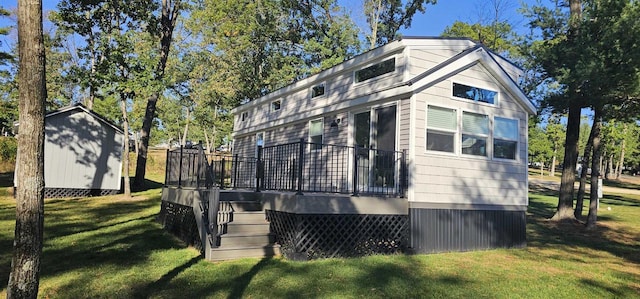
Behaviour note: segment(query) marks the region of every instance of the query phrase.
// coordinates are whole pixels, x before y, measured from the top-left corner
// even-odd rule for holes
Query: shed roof
[[[88,109],[82,104],[79,103],[77,104],[61,108],[50,112],[45,115],[45,119],[51,117],[72,111],[77,110],[89,114],[102,123],[114,129],[116,132],[124,134],[124,130],[123,129],[99,114],[93,111]]]

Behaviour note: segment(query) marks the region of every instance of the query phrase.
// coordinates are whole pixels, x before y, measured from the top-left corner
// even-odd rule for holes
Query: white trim
[[[491,133],[492,143],[492,151],[491,156],[492,160],[496,161],[509,162],[521,162],[520,155],[520,149],[521,145],[520,138],[521,134],[520,133],[520,119],[494,115]],[[509,139],[497,139],[499,140],[512,141],[516,141],[515,157],[514,159],[496,158],[494,155],[494,151],[495,145],[494,143],[496,139],[495,136],[495,118],[499,118],[509,120],[516,120],[517,136],[515,140]],[[528,139],[524,145],[528,144]]]
[[[282,110],[282,107],[283,103],[282,99],[277,99],[275,100],[270,102],[269,109],[270,112],[277,112]],[[278,108],[275,107],[276,103],[278,103]]]
[[[425,104],[425,114],[424,123],[425,127],[424,134],[424,138],[425,142],[424,147],[424,152],[428,154],[432,154],[450,156],[459,156],[458,144],[459,144],[458,140],[460,135],[461,127],[461,123],[460,121],[461,117],[460,113],[460,109],[456,107],[452,107],[448,105],[431,104],[427,101]],[[428,121],[428,116],[429,106],[445,109],[453,110],[455,112],[456,122],[456,130],[450,130],[438,128],[432,130],[448,133],[453,133],[454,144],[453,145],[453,152],[440,151],[434,150],[429,150],[427,146],[428,139],[427,136],[429,130]]]
[[[466,109],[460,109],[460,117],[459,122],[460,126],[459,139],[459,150],[460,156],[463,156],[475,159],[491,160],[492,151],[491,150],[490,144],[492,144],[492,135],[493,131],[492,120],[492,116],[488,114],[482,113],[478,113],[478,111],[470,111]],[[463,153],[462,148],[463,143],[462,139],[465,134],[464,127],[464,113],[486,116],[488,123],[488,134],[479,134],[469,133],[465,135],[478,136],[476,137],[485,138],[485,155],[479,155],[467,154]]]
[[[316,121],[320,121],[321,125],[321,133],[320,135],[322,140],[321,144],[325,143],[324,142],[325,132],[324,133],[325,128],[324,117],[319,117],[321,118],[310,119],[307,123],[307,137],[308,143],[312,143],[311,136],[312,138],[311,131],[311,123]],[[317,151],[322,149],[311,149],[310,147],[310,151]],[[315,136],[319,136],[317,135],[312,135]]]
[[[321,81],[320,83],[314,84],[309,87],[309,99],[312,100],[317,100],[328,97],[327,96],[328,89],[328,85],[327,81]],[[319,86],[323,86],[324,88],[323,94],[314,97],[313,94],[313,89]]]

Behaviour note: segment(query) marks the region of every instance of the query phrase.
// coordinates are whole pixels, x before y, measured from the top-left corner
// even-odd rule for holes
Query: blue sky
[[[436,5],[428,5],[425,14],[415,14],[411,28],[407,29],[402,29],[401,33],[406,36],[439,36],[445,28],[457,20],[468,22],[477,22],[483,19],[488,19],[491,9],[489,2],[495,2],[502,3],[504,8],[501,13],[502,17],[514,25],[516,30],[521,33],[526,32],[526,20],[516,10],[521,7],[521,3],[535,4],[536,0],[495,0],[491,1],[485,0],[439,0]],[[339,0],[339,3],[348,9],[358,24],[364,24],[364,18],[362,15],[362,0]],[[44,11],[56,9],[55,8],[59,0],[43,0]],[[17,0],[3,0],[1,5],[6,9],[13,10],[17,7]],[[12,43],[15,39],[15,35],[7,37],[5,36],[0,37],[0,41],[4,50],[8,43]],[[0,18],[0,26],[5,26],[10,25],[13,21],[7,18]],[[541,0],[543,4],[550,3],[546,0]]]

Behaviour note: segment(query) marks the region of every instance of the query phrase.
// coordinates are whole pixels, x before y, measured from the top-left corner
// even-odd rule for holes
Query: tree
[[[446,27],[441,35],[447,37],[466,37],[478,41],[497,53],[509,53],[513,55],[517,50],[517,48],[513,39],[515,35],[510,24],[506,22],[501,22],[490,25],[483,25],[479,23],[475,23],[471,24],[459,21],[455,21],[452,25]]]
[[[565,127],[561,124],[559,115],[552,115],[548,120],[546,128],[545,127],[546,136],[549,140],[552,148],[552,153],[550,169],[550,176],[554,177],[558,153],[563,147],[562,138],[565,133]]]
[[[437,0],[410,0],[405,3],[400,0],[364,0],[364,10],[366,15],[366,19],[370,29],[370,33],[367,37],[371,50],[379,45],[383,45],[397,38],[400,27],[409,28],[411,25],[413,16],[418,12],[425,12],[427,4],[435,4]]]
[[[526,16],[530,17],[530,27],[541,34],[542,39],[530,44],[532,57],[537,71],[543,74],[541,82],[546,83],[550,81],[561,83],[559,90],[546,98],[544,104],[552,107],[559,112],[567,111],[567,125],[565,141],[565,153],[563,163],[563,169],[557,209],[552,219],[559,221],[570,219],[575,219],[573,212],[573,201],[576,163],[577,162],[581,109],[584,105],[584,95],[579,87],[583,84],[582,78],[576,78],[576,66],[566,62],[576,58],[576,51],[581,47],[576,37],[579,32],[582,9],[580,0],[569,0],[570,14],[566,13],[561,5],[551,8],[535,6],[531,8],[525,6],[524,11]]]
[[[565,160],[558,209],[553,219],[560,220],[572,218],[568,213],[573,201],[573,188],[575,165],[577,151],[574,142],[578,140],[579,124],[579,115],[582,107],[590,107],[600,114],[604,122],[619,105],[633,105],[631,99],[638,99],[640,79],[640,56],[639,51],[640,37],[634,34],[627,34],[640,26],[640,4],[635,1],[616,0],[612,1],[594,0],[577,1],[570,1],[571,17],[568,22],[567,34],[562,35],[562,18],[551,17],[561,15],[546,10],[539,10],[534,22],[546,38],[543,42],[538,43],[536,51],[538,60],[548,76],[560,84],[560,90],[546,102],[555,108],[565,109],[569,111]],[[593,136],[594,142],[600,136]]]
[[[0,51],[0,65],[2,65],[13,58],[13,56],[6,52],[2,51]],[[0,27],[0,36],[7,35],[9,32],[10,28],[8,27]],[[10,15],[9,11],[5,10],[4,8],[0,6],[0,17],[5,17]],[[1,41],[0,45],[2,45]]]
[[[20,132],[18,139],[17,176],[16,203],[16,218],[14,248],[10,274],[7,289],[7,298],[36,298],[38,293],[44,223],[44,105],[46,100],[45,51],[43,36],[42,17],[42,0],[18,0],[18,7],[19,81],[23,83],[19,85],[19,110]]]
[[[147,101],[144,117],[142,121],[142,127],[140,131],[140,138],[139,151],[137,156],[136,171],[134,182],[135,188],[140,188],[144,186],[145,182],[146,166],[149,142],[151,130],[156,113],[156,107],[162,91],[162,84],[171,46],[172,38],[182,4],[181,0],[162,0],[159,22],[160,48],[159,55],[152,82],[155,88],[151,93]]]

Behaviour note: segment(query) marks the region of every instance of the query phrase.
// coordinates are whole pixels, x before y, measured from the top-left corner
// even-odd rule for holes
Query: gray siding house
[[[44,167],[45,175],[45,197],[69,197],[114,194],[119,193],[121,186],[121,175],[124,134],[122,129],[111,123],[99,115],[81,105],[76,105],[59,109],[45,115],[45,125]],[[14,179],[16,185],[21,182]],[[19,168],[19,163],[15,166]]]
[[[297,190],[299,194],[334,194],[336,198],[348,194],[358,202],[344,209],[356,214],[362,201],[367,207],[365,196],[378,199],[370,201],[369,208],[376,202],[403,199],[407,203],[386,214],[403,214],[408,217],[408,247],[414,252],[436,252],[524,246],[528,187],[527,164],[527,116],[536,113],[536,108],[518,86],[523,71],[506,59],[470,39],[406,37],[360,55],[338,65],[235,108],[233,154],[237,157],[254,157],[260,159],[262,174],[244,179],[246,185],[257,184],[267,190]],[[333,205],[333,211],[319,204],[316,197],[315,206],[322,206],[325,212],[313,212],[310,204],[304,208],[305,214],[336,213],[340,205]],[[284,145],[301,143],[295,153],[283,158]],[[286,213],[295,213],[294,209],[283,208],[286,204],[273,204]],[[304,180],[293,178],[297,172]],[[332,200],[332,196],[325,196],[326,203]],[[376,214],[385,214],[377,208]],[[241,183],[236,174],[234,179]]]

